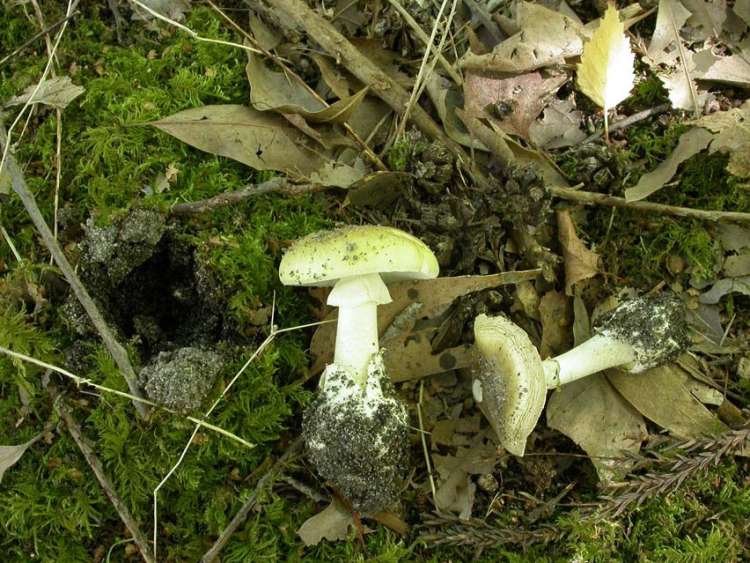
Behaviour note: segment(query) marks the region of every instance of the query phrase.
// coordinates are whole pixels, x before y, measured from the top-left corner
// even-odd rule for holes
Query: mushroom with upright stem
[[[333,286],[327,304],[338,307],[338,320],[333,364],[327,366],[321,378],[320,392],[303,414],[303,432],[310,456],[320,475],[330,481],[359,511],[376,512],[384,509],[397,499],[407,468],[407,410],[396,394],[383,364],[377,321],[377,306],[392,301],[385,282],[412,279],[427,279],[437,277],[439,269],[435,256],[422,241],[398,229],[380,226],[353,226],[313,234],[297,241],[285,253],[278,272],[284,285]]]
[[[474,323],[475,347],[478,352],[473,373],[473,388],[475,399],[507,451],[518,456],[524,455],[527,439],[537,422],[546,403],[546,391],[606,369],[618,367],[630,373],[639,373],[668,361],[686,348],[688,343],[684,306],[676,297],[663,295],[655,297],[640,297],[625,302],[608,314],[594,330],[594,335],[578,346],[556,357],[542,360],[525,331],[504,316],[478,316]]]

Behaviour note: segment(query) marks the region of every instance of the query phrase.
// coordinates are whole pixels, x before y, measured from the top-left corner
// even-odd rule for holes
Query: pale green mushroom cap
[[[280,281],[285,285],[318,286],[332,286],[341,278],[380,273],[385,282],[413,279],[429,279],[437,277],[439,270],[437,259],[429,247],[417,238],[401,230],[385,226],[368,225],[364,226],[352,226],[326,231],[316,232],[297,241],[287,250],[282,259],[279,270]]]
[[[518,456],[524,456],[527,439],[535,427],[545,405],[547,388],[542,361],[537,350],[524,330],[504,316],[489,317],[480,314],[474,321],[475,345],[478,352],[473,374],[474,378],[474,395],[480,408],[507,451]]]

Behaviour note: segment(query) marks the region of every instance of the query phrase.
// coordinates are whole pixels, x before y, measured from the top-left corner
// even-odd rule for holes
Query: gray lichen
[[[142,369],[139,375],[139,381],[150,399],[162,405],[180,412],[186,412],[194,410],[201,406],[212,386],[223,364],[222,357],[214,351],[193,347],[185,347],[172,352],[160,352],[153,361]]]
[[[320,475],[326,479],[342,494],[351,500],[354,508],[364,512],[376,512],[385,509],[397,501],[408,469],[408,455],[407,410],[403,403],[399,400],[382,364],[382,358],[376,356],[369,366],[367,384],[364,389],[358,386],[346,371],[335,365],[328,366],[323,389],[305,412],[303,418],[303,431],[309,454]]]

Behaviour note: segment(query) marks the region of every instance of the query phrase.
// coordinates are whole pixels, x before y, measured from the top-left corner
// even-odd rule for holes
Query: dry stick
[[[250,185],[237,191],[225,192],[204,200],[176,204],[171,208],[170,213],[175,216],[190,216],[208,212],[218,208],[229,206],[257,196],[272,193],[281,193],[289,195],[300,195],[317,192],[329,189],[329,187],[316,184],[302,184],[296,185],[291,183],[285,178],[278,177],[259,184]]]
[[[251,510],[254,508],[261,493],[274,483],[283,469],[296,454],[302,450],[303,442],[303,438],[300,436],[290,445],[284,453],[273,465],[258,482],[255,489],[219,537],[201,559],[201,563],[211,563],[216,559],[219,553],[228,542],[235,531],[243,524]]]
[[[429,51],[431,47],[430,38],[408,11],[400,4],[399,0],[389,0],[390,4],[399,14],[427,49]],[[453,65],[438,51],[437,56],[440,63],[443,68],[457,86],[463,86],[463,79],[460,74],[456,71]]]
[[[10,176],[13,189],[18,195],[49,251],[93,323],[110,353],[124,377],[132,394],[139,398],[143,397],[136,380],[136,373],[123,346],[118,342],[104,318],[70,264],[44,219],[33,195],[28,188],[23,175],[12,153],[8,152],[5,165]],[[134,405],[138,413],[145,418],[149,412],[142,402],[134,401]],[[0,126],[0,147],[7,144],[5,129]]]
[[[671,106],[668,104],[662,104],[642,111],[629,116],[614,123],[609,127],[609,131],[612,132],[623,129],[641,121],[669,110]],[[599,138],[603,135],[603,131],[600,130],[585,138],[581,144],[589,143]]]
[[[594,204],[615,207],[619,207],[659,213],[668,215],[698,219],[713,222],[739,222],[743,223],[750,222],[750,213],[703,210],[662,204],[644,201],[630,202],[622,198],[604,194],[561,187],[550,186],[549,191],[558,198],[573,201],[587,205]]]
[[[148,563],[154,562],[150,555],[150,548],[146,538],[133,518],[127,507],[118,496],[112,483],[106,474],[102,464],[96,455],[93,448],[83,434],[81,428],[66,404],[64,399],[53,386],[49,385],[47,390],[55,402],[55,408],[65,422],[72,437],[78,446],[86,461],[94,473],[101,486],[123,522],[132,536],[144,560]]]

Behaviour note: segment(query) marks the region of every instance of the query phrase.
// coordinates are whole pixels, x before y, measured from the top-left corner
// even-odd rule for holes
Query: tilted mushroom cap
[[[279,275],[283,285],[322,286],[332,286],[341,278],[379,273],[385,282],[410,279],[426,279],[438,277],[439,269],[437,259],[427,245],[412,235],[391,227],[368,225],[364,226],[352,226],[314,233],[295,242],[286,252],[281,261]]]
[[[546,399],[547,387],[541,358],[525,331],[504,316],[489,317],[479,314],[474,323],[475,345],[478,351],[474,374],[474,393],[479,406],[506,450],[514,455],[523,456],[528,438],[541,415]]]

